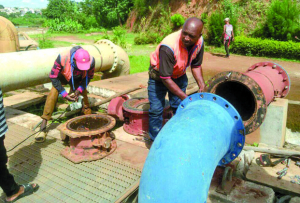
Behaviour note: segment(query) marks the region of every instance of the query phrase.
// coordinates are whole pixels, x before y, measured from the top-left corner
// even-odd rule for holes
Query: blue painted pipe
[[[198,93],[190,96],[183,100],[178,108],[175,116],[170,119],[160,132],[151,147],[143,169],[140,182],[138,199],[140,203],[149,202],[161,202],[165,203],[186,202],[206,202],[209,188],[213,174],[217,165],[223,165],[229,163],[237,157],[243,148],[245,140],[245,131],[242,120],[239,114],[231,104],[221,97],[210,93]]]

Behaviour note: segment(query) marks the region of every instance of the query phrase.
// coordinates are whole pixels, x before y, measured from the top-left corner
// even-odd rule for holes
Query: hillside
[[[146,27],[142,30],[146,30],[154,24],[157,17],[161,16],[165,12],[171,15],[180,14],[186,18],[194,16],[202,18],[206,21],[208,16],[217,9],[221,8],[225,5],[230,7],[239,17],[238,24],[239,26],[238,33],[242,33],[242,32],[246,34],[252,32],[259,22],[263,22],[266,12],[270,5],[270,0],[248,0],[232,0],[234,1],[226,0],[221,0],[223,1],[215,0],[169,0],[168,3],[163,5],[162,1],[152,1],[147,5],[151,7],[145,15],[141,15],[141,8],[135,9],[131,12],[127,21],[127,25],[131,30],[135,31],[139,30],[139,27],[144,24]]]

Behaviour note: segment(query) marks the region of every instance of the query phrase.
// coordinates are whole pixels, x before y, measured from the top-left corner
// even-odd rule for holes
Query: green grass
[[[139,55],[141,56],[135,56],[131,55],[130,57],[129,55],[130,65],[130,74],[138,73],[140,72],[144,72],[148,70],[150,63],[150,56],[145,56]]]

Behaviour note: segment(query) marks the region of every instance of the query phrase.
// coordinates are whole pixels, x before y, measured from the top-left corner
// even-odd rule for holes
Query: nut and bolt
[[[300,185],[300,176],[298,175],[293,176],[289,177],[292,179],[291,182],[291,183],[295,183],[299,185]]]
[[[287,159],[284,160],[280,163],[286,165],[287,163]]]
[[[288,168],[286,166],[285,168],[281,170],[276,173],[278,175],[280,175],[288,170]]]
[[[290,163],[291,159],[288,159],[287,162],[287,168],[289,168]]]
[[[273,65],[272,68],[274,69],[278,66],[275,65]]]
[[[281,178],[287,174],[287,171],[282,172],[277,178],[280,179],[283,179]]]

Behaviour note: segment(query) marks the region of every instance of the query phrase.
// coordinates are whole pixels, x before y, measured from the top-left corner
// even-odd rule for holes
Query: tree
[[[129,13],[133,6],[133,1],[131,0],[87,0],[85,1],[86,5],[91,5],[92,11],[97,20],[98,24],[104,27],[113,27],[119,25],[121,25],[126,22]]]
[[[49,2],[47,6],[47,8],[42,11],[45,16],[49,19],[55,19],[57,18],[61,20],[64,20],[65,18],[70,19],[74,19],[74,17],[78,12],[77,3],[69,0],[48,0]]]
[[[272,38],[276,40],[286,41],[287,40],[295,40],[295,36],[300,32],[300,7],[298,6],[296,1],[292,0],[273,0],[270,8],[268,12],[266,21],[259,29],[255,31],[254,36],[258,37],[267,38]]]
[[[0,5],[0,9],[3,9],[6,8],[2,5]]]

